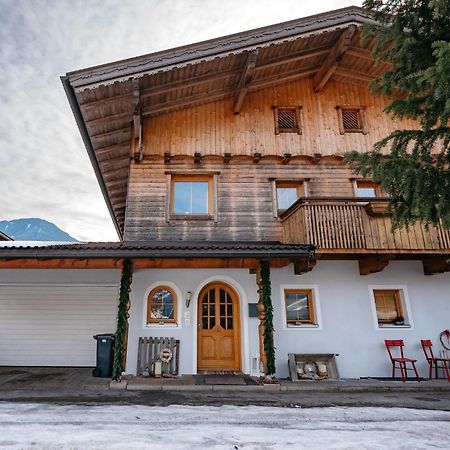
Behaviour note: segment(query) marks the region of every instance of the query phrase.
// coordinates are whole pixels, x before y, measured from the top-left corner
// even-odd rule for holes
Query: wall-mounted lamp
[[[191,291],[187,291],[186,296],[186,308],[189,308],[191,300],[192,294],[192,292]]]

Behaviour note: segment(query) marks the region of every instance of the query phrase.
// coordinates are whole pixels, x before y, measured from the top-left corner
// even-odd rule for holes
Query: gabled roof
[[[141,117],[151,117],[179,109],[227,98],[236,98],[244,82],[246,91],[255,91],[266,87],[300,78],[321,75],[329,61],[343,56],[338,52],[347,32],[350,43],[341,66],[332,72],[334,79],[365,84],[378,73],[370,53],[371,43],[361,45],[357,28],[361,24],[374,22],[358,7],[350,7],[324,13],[164,51],[72,72],[61,78],[90,158],[113,220],[120,236],[123,232],[128,175],[131,152],[132,128],[135,112]],[[251,83],[247,83],[246,78],[250,64],[252,71]]]

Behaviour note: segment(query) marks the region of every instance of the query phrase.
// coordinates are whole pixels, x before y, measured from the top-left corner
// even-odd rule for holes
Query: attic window
[[[351,133],[361,133],[366,134],[367,132],[365,125],[364,114],[364,107],[342,107],[338,106],[336,108],[338,112],[340,134]]]
[[[275,134],[286,133],[294,133],[301,134],[300,113],[300,107],[273,107],[274,111],[275,119]]]

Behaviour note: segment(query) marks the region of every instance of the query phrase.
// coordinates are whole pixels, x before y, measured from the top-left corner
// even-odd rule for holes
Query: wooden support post
[[[237,87],[234,98],[233,110],[233,114],[239,114],[241,110],[245,97],[249,89],[255,67],[258,54],[258,49],[248,53],[247,59],[242,73],[239,81]]]
[[[259,323],[258,329],[259,335],[259,339],[260,359],[264,374],[267,373],[267,357],[264,346],[265,323],[266,313],[265,307],[263,303],[263,295],[262,297],[263,289],[261,277],[261,265],[259,264],[256,270],[256,283],[258,287],[257,294],[258,292],[258,299],[257,308],[259,312],[259,317],[258,315]]]
[[[359,267],[360,275],[367,275],[378,272],[382,271],[389,263],[390,259],[388,256],[380,256],[376,255],[371,257],[365,257],[359,260]]]
[[[142,117],[142,113],[140,103],[140,98],[139,79],[132,79],[132,90],[134,110],[133,117],[133,156],[135,163],[141,162],[143,158],[143,134]]]
[[[313,81],[313,88],[314,92],[319,92],[324,88],[328,81],[334,73],[341,62],[345,53],[350,47],[352,44],[352,39],[357,29],[356,25],[352,25],[343,31],[333,48],[325,59],[323,63],[315,75]]]
[[[427,275],[433,275],[441,273],[450,272],[450,255],[446,258],[441,258],[425,259],[422,261],[424,274]]]

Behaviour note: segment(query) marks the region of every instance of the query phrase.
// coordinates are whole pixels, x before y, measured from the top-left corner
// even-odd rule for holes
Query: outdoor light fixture
[[[192,294],[192,292],[191,291],[187,291],[186,296],[186,308],[189,308],[191,300]]]

